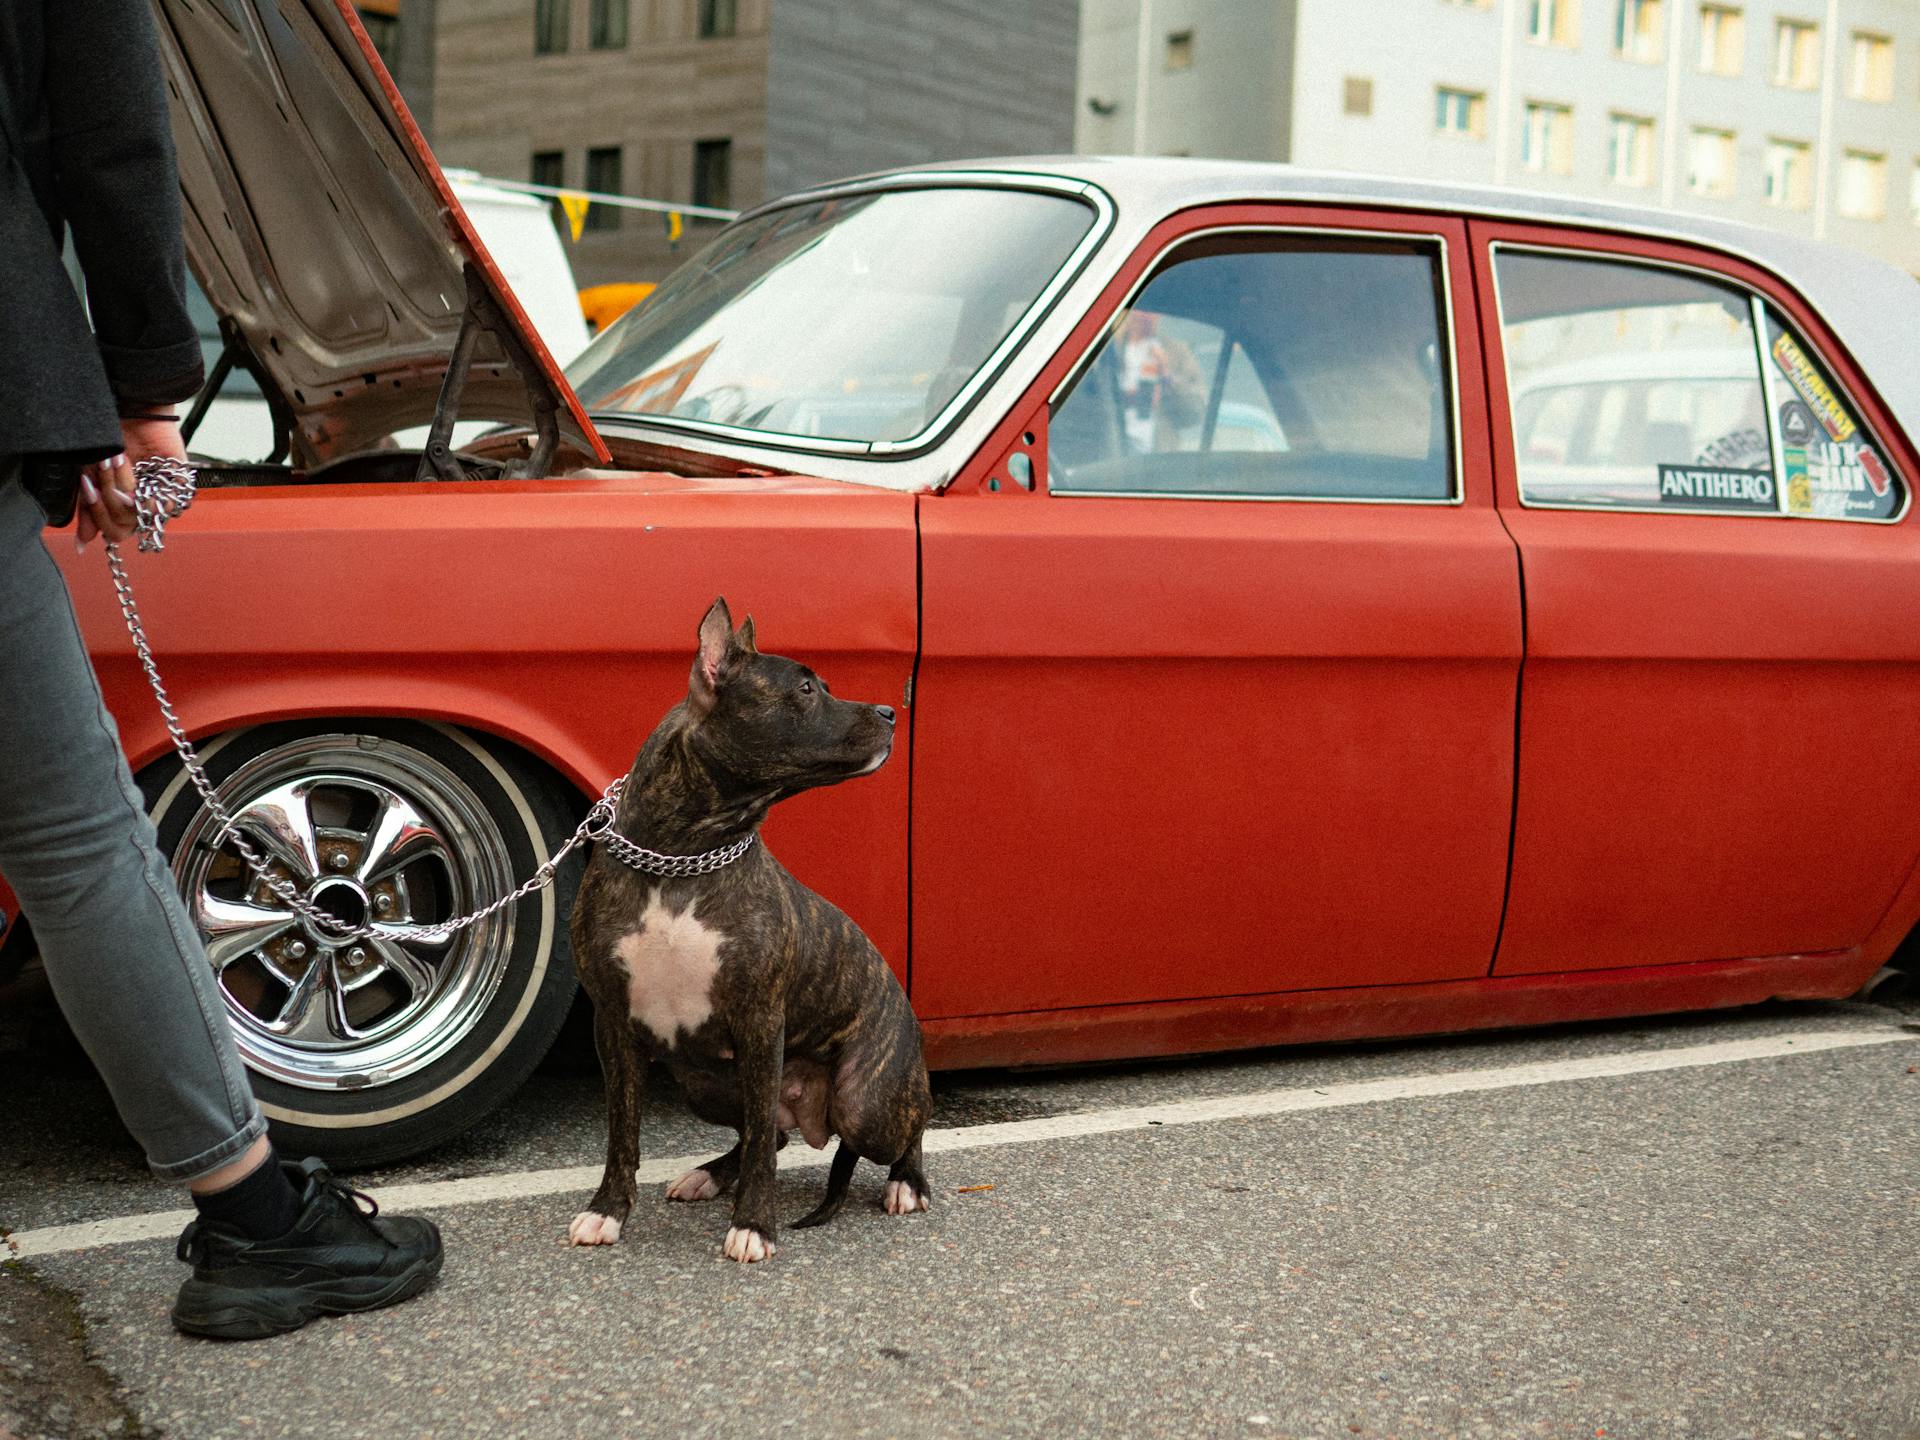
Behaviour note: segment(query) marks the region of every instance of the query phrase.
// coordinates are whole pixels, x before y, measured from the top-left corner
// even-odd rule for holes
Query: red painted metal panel
[[[1895,740],[1920,725],[1920,533],[1911,521],[1885,526],[1748,516],[1668,515],[1524,508],[1519,504],[1487,241],[1561,245],[1711,268],[1766,294],[1845,377],[1910,485],[1917,471],[1910,447],[1814,315],[1773,277],[1725,257],[1639,239],[1476,222],[1473,227],[1489,362],[1500,511],[1522,552],[1528,621],[1512,887],[1496,972],[1503,975],[1848,949],[1869,941],[1882,956],[1898,939],[1880,933],[1920,855],[1920,752]],[[1903,892],[1910,925],[1920,892]]]
[[[1855,993],[1877,966],[1857,951],[1829,954],[1383,987],[1352,988],[932,1020],[925,1025],[928,1063],[940,1069],[1051,1063],[1085,1063],[1126,1058],[1542,1025],[1755,1004],[1771,999],[1841,998]]]
[[[916,622],[913,497],[864,487],[770,480],[730,486],[639,475],[611,479],[209,490],[170,528],[164,555],[128,557],[132,580],[181,715],[197,736],[272,718],[401,714],[466,724],[523,744],[591,793],[629,766],[647,732],[684,693],[699,619],[716,594],[726,594],[737,615],[754,613],[762,647],[806,659],[845,697],[901,705],[912,663]],[[907,957],[907,765],[901,756],[875,774],[781,804],[766,829],[769,844],[798,876],[849,911],[904,977]],[[137,767],[168,748],[153,701],[132,655],[100,557],[56,546],[128,752]]]
[[[1162,245],[1181,234],[1227,223],[1394,229],[1447,234],[1456,295],[1470,294],[1462,225],[1442,220],[1272,207],[1225,207],[1186,214],[1155,232],[1023,402],[948,493],[922,499],[923,649],[916,687],[914,1000],[923,1017],[1483,975],[1491,959],[1508,853],[1515,688],[1521,638],[1516,557],[1490,503],[1478,345],[1470,308],[1459,333],[1468,501],[1459,507],[1023,495],[1011,504],[978,486]]]

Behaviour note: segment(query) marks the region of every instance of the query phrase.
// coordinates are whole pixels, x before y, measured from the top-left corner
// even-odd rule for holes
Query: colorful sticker
[[[1812,361],[1789,335],[1783,332],[1774,339],[1772,353],[1780,369],[1799,394],[1808,404],[1826,432],[1834,441],[1844,441],[1854,434],[1857,427]]]
[[[1789,400],[1779,408],[1779,427],[1783,443],[1788,446],[1804,446],[1812,441],[1816,434],[1816,424],[1812,411],[1803,403],[1797,400]]]
[[[1786,502],[1788,513],[1796,515],[1814,515],[1814,504],[1811,484],[1807,471],[1807,455],[1804,448],[1788,447],[1783,450]]]
[[[1660,499],[1663,504],[1718,510],[1772,511],[1776,509],[1775,482],[1771,471],[1663,464],[1658,467]]]
[[[1891,491],[1891,476],[1884,463],[1872,447],[1863,444],[1858,451],[1858,463],[1865,472],[1870,487],[1875,496],[1883,498]]]

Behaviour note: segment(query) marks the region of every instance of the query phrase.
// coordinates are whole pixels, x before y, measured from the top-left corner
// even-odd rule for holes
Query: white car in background
[[[545,200],[490,184],[473,171],[449,170],[447,174],[457,198],[474,224],[493,259],[558,365],[566,366],[590,340],[569,261]],[[271,411],[254,377],[235,366],[188,441],[193,456],[241,462],[265,459],[274,447]],[[212,306],[189,276],[189,302],[210,374],[225,344]],[[491,427],[488,421],[467,421],[455,425],[452,440],[457,447]],[[405,448],[419,448],[426,435],[426,426],[396,433],[396,443]]]

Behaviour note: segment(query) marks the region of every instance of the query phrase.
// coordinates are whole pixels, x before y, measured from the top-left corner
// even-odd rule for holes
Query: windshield
[[[1092,207],[1065,196],[1013,189],[957,187],[873,192],[835,197],[781,209],[735,225],[667,279],[647,301],[617,322],[569,367],[567,376],[589,410],[704,421],[787,436],[879,443],[909,440],[927,430],[1020,321],[1095,222]]]

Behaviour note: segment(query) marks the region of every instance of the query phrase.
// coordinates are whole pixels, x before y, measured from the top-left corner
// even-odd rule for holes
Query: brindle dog
[[[761,843],[709,875],[664,879],[631,867],[599,847],[586,868],[572,915],[573,955],[595,1011],[595,1036],[606,1083],[610,1146],[603,1181],[568,1233],[572,1244],[614,1244],[636,1198],[637,1134],[647,1062],[658,1056],[679,1082],[695,1115],[738,1132],[738,1144],[668,1187],[668,1200],[709,1201],[738,1184],[724,1255],[744,1263],[774,1255],[776,1153],[794,1127],[817,1149],[839,1136],[823,1202],[795,1227],[823,1224],[841,1209],[859,1156],[890,1167],[883,1208],[895,1216],[929,1208],[921,1144],[931,1105],[920,1027],[897,981],[870,940],[847,916],[795,880]],[[702,619],[688,697],[669,712],[643,745],[618,806],[615,827],[634,844],[672,855],[702,855],[754,832],[776,801],[873,771],[889,757],[895,717],[891,708],[836,699],[813,671],[790,659],[757,653],[751,616],[736,633],[723,598]]]

